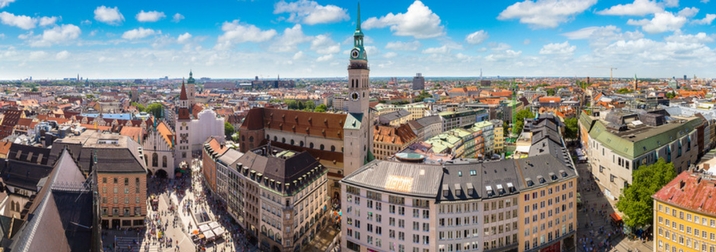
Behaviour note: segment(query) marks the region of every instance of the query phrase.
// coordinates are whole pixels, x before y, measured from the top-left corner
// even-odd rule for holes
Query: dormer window
[[[449,186],[447,184],[443,184],[442,187],[442,191],[443,197],[448,197],[449,195]]]
[[[456,184],[454,185],[455,189],[455,196],[458,197],[462,196],[462,190],[460,184]]]
[[[477,173],[476,170],[470,170],[470,176],[476,176]]]
[[[507,184],[508,190],[511,194],[512,193],[516,191],[516,189],[512,183],[509,182]]]
[[[526,183],[528,187],[530,187],[534,185],[534,183],[530,178],[526,178]]]
[[[560,173],[562,177],[567,177],[568,175],[564,170],[560,170],[559,173]]]
[[[500,194],[504,194],[505,192],[505,191],[502,185],[500,184],[498,184],[496,185],[497,191]]]
[[[486,189],[488,197],[491,197],[495,195],[495,194],[491,186],[487,185],[489,186],[486,186]]]
[[[538,176],[537,178],[540,184],[542,184],[546,182],[546,181],[542,176]]]
[[[552,180],[552,181],[556,181],[558,179],[557,175],[553,173],[549,173],[549,175]]]

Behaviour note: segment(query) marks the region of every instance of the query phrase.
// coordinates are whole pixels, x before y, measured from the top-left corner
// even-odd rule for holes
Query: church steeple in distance
[[[354,47],[350,53],[350,59],[348,68],[349,76],[349,93],[348,112],[353,113],[368,113],[368,108],[370,88],[369,83],[369,71],[367,56],[363,43],[364,35],[361,29],[360,10],[360,3],[358,3],[356,26],[353,37],[354,37]]]

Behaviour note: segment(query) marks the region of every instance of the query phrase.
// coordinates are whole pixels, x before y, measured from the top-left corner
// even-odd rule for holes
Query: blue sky
[[[190,69],[199,77],[225,78],[274,77],[344,77],[355,24],[356,1],[267,0],[241,1],[222,0],[200,2],[183,0],[121,1],[0,0],[0,79],[53,79],[80,75],[89,78],[131,78],[186,77]],[[411,76],[420,71],[425,76],[478,76],[481,68],[485,76],[581,76],[608,77],[610,67],[615,67],[614,77],[668,77],[685,75],[709,78],[716,77],[715,25],[716,5],[708,0],[655,0],[611,1],[583,0],[484,1],[431,0],[419,1],[402,0],[387,1],[362,0],[361,16],[372,76]]]

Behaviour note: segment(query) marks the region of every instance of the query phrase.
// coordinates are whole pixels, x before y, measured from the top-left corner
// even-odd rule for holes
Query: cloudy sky
[[[98,1],[86,0],[58,1],[0,0],[0,79],[54,79],[79,75],[89,78],[131,78],[186,77],[190,69],[199,77],[225,78],[268,77],[344,77],[356,22],[356,1],[338,0],[226,0],[196,1],[177,0],[137,1]],[[435,0],[416,1],[406,0],[384,1],[362,0],[361,17],[372,76],[411,76],[420,71],[424,76],[479,76],[481,68],[485,76],[609,76],[609,67],[615,67],[614,76],[664,77],[681,76],[716,77],[715,25],[716,5],[708,0],[649,0],[617,1],[577,0],[489,1]]]

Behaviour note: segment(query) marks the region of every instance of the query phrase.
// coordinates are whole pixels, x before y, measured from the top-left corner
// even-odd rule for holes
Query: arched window
[[[292,138],[290,142],[291,145],[295,145],[295,142]]]
[[[144,157],[145,166],[148,165],[148,159],[149,159],[147,154],[145,154]]]
[[[303,147],[304,146],[304,142],[302,141],[300,141],[299,144],[300,147]]]
[[[254,139],[254,137],[252,136],[250,136],[249,141],[251,143],[253,143]]]
[[[320,146],[320,150],[324,150],[324,146],[322,143]]]
[[[274,136],[273,141],[277,142],[278,141],[277,136]]]
[[[14,201],[11,201],[10,208],[11,211],[15,211],[14,207],[15,207]]]
[[[152,165],[153,167],[157,167],[158,165],[158,157],[157,153],[153,153],[152,158]]]
[[[286,143],[286,139],[284,138],[282,138],[282,143]]]
[[[241,137],[241,141],[245,141],[245,135],[242,135]]]
[[[167,157],[165,154],[162,158],[162,167],[166,168],[167,166]]]
[[[314,148],[314,144],[311,142],[310,144],[309,142],[309,146],[312,150]]]
[[[333,145],[331,145],[331,151],[334,152],[335,152],[335,146]]]
[[[270,135],[267,134],[266,137],[267,141],[268,140],[270,139]]]

